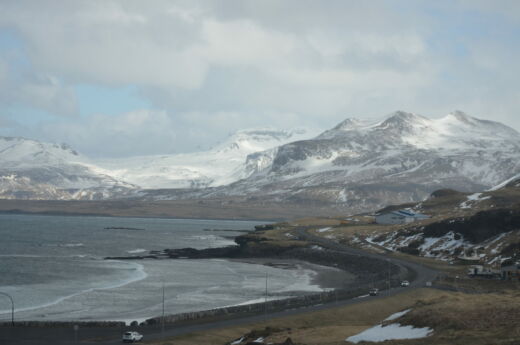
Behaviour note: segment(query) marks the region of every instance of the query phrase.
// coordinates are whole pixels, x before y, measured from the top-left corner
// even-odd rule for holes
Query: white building
[[[376,223],[381,224],[404,224],[414,222],[420,220],[426,219],[431,217],[420,213],[416,213],[410,210],[406,210],[402,210],[392,211],[376,215],[375,218]]]

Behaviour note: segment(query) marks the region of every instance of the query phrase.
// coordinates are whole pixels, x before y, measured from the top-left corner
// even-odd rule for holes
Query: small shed
[[[402,224],[411,223],[416,221],[425,219],[430,218],[429,216],[406,209],[402,209],[400,210],[387,212],[380,214],[376,214],[375,219],[376,223],[381,224],[385,224],[389,225],[394,224]]]

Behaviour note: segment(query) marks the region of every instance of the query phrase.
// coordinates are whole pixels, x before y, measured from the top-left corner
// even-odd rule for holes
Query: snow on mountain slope
[[[86,159],[65,144],[57,145],[59,144],[44,143],[33,140],[17,137],[0,137],[0,159],[4,168],[10,166],[17,167],[21,167],[25,166],[29,167],[43,164],[50,165],[57,163],[81,161]]]
[[[58,199],[85,198],[93,198],[113,196],[115,192],[119,193],[136,187],[115,179],[107,175],[98,173],[92,169],[87,158],[79,154],[65,144],[61,145],[41,142],[17,137],[0,137],[0,196],[4,198]]]
[[[422,200],[435,190],[449,187],[469,193],[489,188],[520,174],[520,133],[500,123],[476,119],[458,111],[438,119],[432,119],[416,114],[398,111],[380,120],[374,121],[348,119],[317,136],[307,130],[288,131],[269,129],[244,130],[236,133],[223,143],[208,151],[173,155],[161,155],[92,161],[63,145],[48,144],[20,138],[0,138],[0,197],[19,198],[70,198],[91,199],[96,198],[141,197],[153,199],[202,198],[213,197],[235,197],[241,200],[251,198],[269,201],[289,201],[299,203],[336,204],[352,212],[369,210],[391,204]]]
[[[300,129],[291,131],[270,129],[252,129],[240,131],[231,136],[223,143],[208,151],[182,154],[145,156],[120,159],[102,160],[97,161],[97,165],[103,167],[105,172],[115,177],[148,189],[171,188],[201,188],[225,185],[247,177],[263,166],[258,162],[255,167],[248,163],[248,154],[270,154],[268,153],[259,153],[290,142],[310,138],[313,134],[310,130]]]
[[[489,189],[489,191],[494,191],[503,188],[508,185],[514,182],[515,182],[515,185],[520,185],[520,172],[519,174],[512,176],[512,177]]]
[[[332,171],[343,171],[342,176],[348,177],[350,181],[360,181],[383,175],[389,177],[404,175],[411,177],[429,170],[436,170],[445,175],[453,174],[466,176],[481,184],[491,186],[511,176],[511,171],[520,170],[518,163],[511,161],[520,152],[520,134],[512,129],[496,122],[479,120],[468,116],[460,112],[456,112],[439,119],[430,119],[412,113],[396,112],[385,120],[371,124],[361,125],[359,120],[348,120],[351,125],[345,126],[345,122],[311,140],[288,144],[279,148],[271,166],[263,170],[268,174],[279,173],[285,179]],[[490,162],[500,162],[508,168],[502,171],[490,166]]]
[[[204,197],[252,195],[278,200],[289,200],[301,202],[335,202],[360,210],[374,209],[389,204],[421,200],[436,189],[451,188],[469,192],[489,188],[520,172],[520,133],[500,123],[476,119],[458,111],[438,119],[431,119],[415,114],[398,111],[381,120],[371,122],[354,119],[347,119],[335,127],[311,139],[288,143],[269,151],[248,156],[247,166],[257,167],[250,176],[229,186],[206,191],[191,196]]]

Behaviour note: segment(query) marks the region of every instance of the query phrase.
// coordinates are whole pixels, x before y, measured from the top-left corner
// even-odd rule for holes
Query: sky
[[[121,157],[198,151],[209,148],[239,129],[265,127],[288,129],[301,127],[327,129],[349,117],[366,118],[382,117],[398,109],[437,118],[458,109],[474,117],[500,121],[520,131],[520,1],[512,0],[389,0],[385,1],[243,0],[180,1],[92,0],[53,1],[49,0],[0,0],[0,135],[17,136],[68,144],[84,154],[94,157]]]

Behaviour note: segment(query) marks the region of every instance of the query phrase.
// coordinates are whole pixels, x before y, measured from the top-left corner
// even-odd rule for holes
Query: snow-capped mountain
[[[396,112],[383,121],[364,125],[358,120],[346,120],[331,130],[323,133],[314,139],[282,146],[278,151],[267,174],[282,173],[285,179],[336,170],[342,171],[349,182],[362,181],[381,175],[388,176],[404,175],[411,177],[427,170],[437,170],[447,174],[465,176],[480,184],[491,186],[511,174],[507,170],[501,172],[481,164],[483,160],[503,161],[505,154],[515,158],[520,146],[520,134],[512,129],[495,122],[479,120],[468,116],[460,112],[456,112],[439,119],[430,119],[414,114],[402,112]],[[500,157],[493,158],[497,152]]]
[[[274,200],[288,200],[302,202],[337,202],[355,210],[366,210],[390,204],[421,200],[438,188],[453,188],[469,192],[490,188],[520,172],[520,133],[500,123],[476,119],[458,111],[438,119],[431,119],[415,114],[398,111],[380,121],[370,122],[354,119],[348,119],[314,138],[285,144],[273,150],[249,155],[247,165],[257,167],[251,176],[226,187],[211,190],[197,195],[207,197],[253,195]]]
[[[227,198],[239,200],[274,201],[327,205],[332,204],[350,212],[373,210],[391,204],[424,200],[433,190],[448,188],[471,192],[492,188],[520,173],[520,133],[500,123],[477,119],[458,111],[437,119],[432,119],[415,114],[398,111],[381,120],[373,121],[349,119],[318,135],[305,130],[289,131],[269,129],[244,130],[236,133],[223,143],[208,151],[185,154],[162,155],[95,161],[82,156],[65,145],[48,144],[20,138],[0,138],[0,198],[67,199],[119,198],[172,199]]]
[[[89,164],[88,159],[64,144],[45,143],[33,140],[17,137],[0,137],[0,197],[5,198],[30,199],[72,199],[76,198],[93,199],[112,197],[118,194],[128,192],[136,187],[98,172],[93,165]]]
[[[96,161],[97,165],[103,167],[105,172],[117,178],[147,189],[176,188],[202,188],[226,185],[247,177],[263,167],[260,159],[256,159],[253,166],[247,156],[257,152],[271,149],[296,140],[307,139],[313,135],[318,134],[306,129],[299,129],[291,131],[266,128],[267,129],[253,129],[239,131],[229,137],[226,141],[207,151],[182,154],[145,156],[119,159],[103,160]]]

